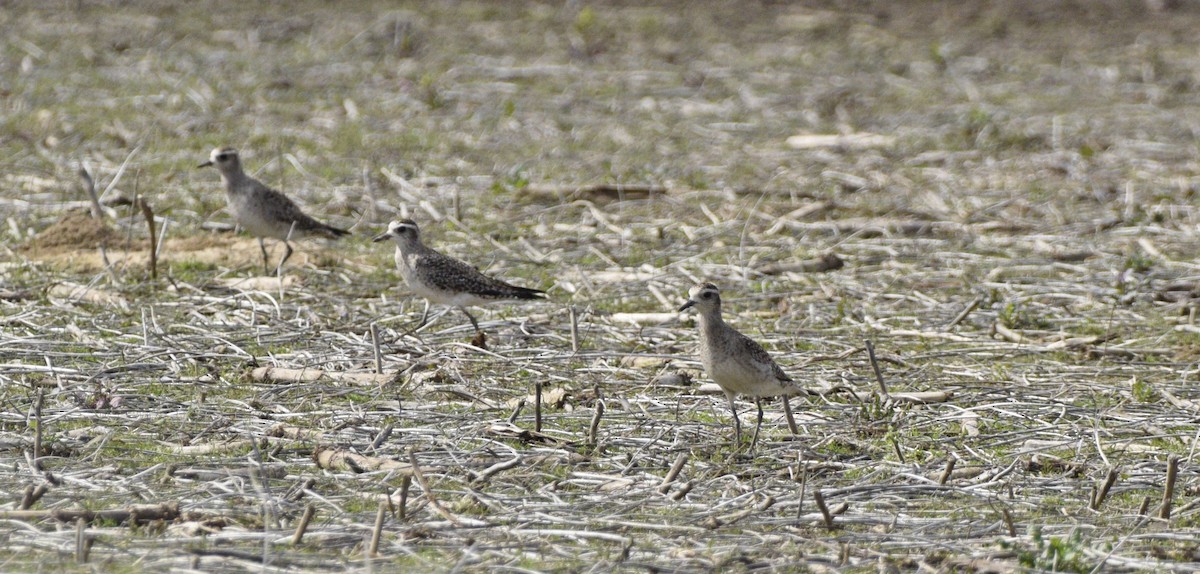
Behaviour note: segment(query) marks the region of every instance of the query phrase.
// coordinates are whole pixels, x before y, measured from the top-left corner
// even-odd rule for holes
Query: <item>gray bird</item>
[[[479,329],[478,323],[465,307],[504,300],[531,300],[545,298],[543,291],[517,286],[486,276],[470,265],[426,246],[421,242],[419,229],[416,223],[409,219],[390,222],[387,231],[373,238],[374,243],[392,239],[395,244],[395,261],[399,272],[414,293],[431,302],[459,308],[469,319],[478,333]]]
[[[307,215],[286,196],[248,175],[243,171],[237,151],[229,147],[219,147],[211,152],[210,159],[197,167],[217,167],[226,189],[226,195],[229,209],[240,226],[258,239],[264,262],[264,273],[268,272],[268,257],[263,238],[272,238],[282,241],[286,251],[277,268],[277,274],[281,274],[283,265],[294,252],[288,240],[320,235],[334,240],[350,232],[320,222]]]
[[[809,393],[786,374],[760,345],[723,321],[721,314],[721,301],[719,289],[711,283],[705,283],[690,289],[688,301],[679,309],[680,313],[694,306],[698,311],[700,336],[699,357],[708,375],[725,393],[735,421],[735,442],[740,444],[741,427],[734,400],[738,394],[753,397],[758,409],[758,417],[751,449],[756,444],[763,417],[761,397],[782,396],[790,427],[796,432],[788,398],[792,395],[805,395]]]

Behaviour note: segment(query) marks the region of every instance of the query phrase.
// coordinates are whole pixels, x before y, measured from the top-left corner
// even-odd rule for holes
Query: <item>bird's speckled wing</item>
[[[468,264],[430,249],[425,253],[419,256],[414,265],[416,273],[420,275],[420,281],[442,291],[470,293],[486,299],[535,299],[543,297],[542,291],[517,286],[486,276]]]
[[[269,217],[290,226],[294,221],[296,230],[305,233],[318,233],[333,237],[345,235],[349,232],[322,223],[307,215],[289,198],[284,194],[256,181],[254,200],[266,208],[269,213]]]
[[[782,382],[792,383],[793,381],[771,357],[765,349],[756,342],[740,332],[736,336],[752,362],[770,366],[775,377]],[[783,385],[786,387],[796,385]]]

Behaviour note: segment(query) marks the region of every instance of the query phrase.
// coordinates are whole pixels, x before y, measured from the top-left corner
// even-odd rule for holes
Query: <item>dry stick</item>
[[[982,296],[978,296],[973,300],[949,323],[945,326],[944,330],[948,331],[952,329],[960,323],[974,310],[981,304],[983,299]]]
[[[1144,496],[1139,508],[1138,515],[1140,516],[1144,516],[1147,514],[1151,500],[1150,496]]]
[[[685,497],[693,488],[694,486],[692,481],[688,481],[683,483],[682,483],[678,489],[670,495],[670,498],[675,501],[678,501]]]
[[[578,325],[578,320],[576,308],[573,306],[569,306],[569,314],[571,329],[571,346],[573,355],[579,353]]]
[[[515,423],[515,422],[526,403],[526,399],[522,398],[519,401],[513,411],[508,418],[507,422],[511,424]]]
[[[77,563],[86,563],[89,549],[88,538],[86,535],[86,527],[87,521],[81,517],[76,520],[76,547],[75,556]]]
[[[376,322],[372,322],[370,325],[370,332],[372,340],[376,374],[383,374],[383,362],[378,332],[378,328]]]
[[[597,398],[594,412],[589,429],[588,437],[588,441],[593,447],[598,444],[598,431],[605,409],[604,402]]]
[[[956,459],[953,457],[949,457],[947,461],[944,469],[939,479],[939,485],[945,485],[949,480],[956,465]]]
[[[1096,494],[1091,505],[1092,510],[1098,510],[1106,498],[1108,493],[1117,480],[1119,474],[1118,467],[1109,467],[1105,481]]]
[[[461,521],[443,507],[435,497],[433,491],[420,468],[414,450],[409,450],[409,457],[412,470],[430,505],[441,516],[454,525],[460,527],[462,526]]]
[[[316,510],[314,505],[310,503],[306,507],[304,512],[296,528],[292,541],[292,545],[300,545],[308,526],[315,515]]]
[[[906,464],[906,460],[897,439],[893,436],[890,441],[899,460],[902,464]]]
[[[48,488],[45,484],[41,484],[36,487],[29,485],[26,489],[19,507],[20,510],[27,510],[33,506],[42,496],[48,492]]]
[[[826,505],[822,494],[819,489],[815,489],[813,492],[814,501],[822,515],[826,526],[830,529],[834,528],[833,521],[834,518],[828,509]]]
[[[377,556],[384,523],[387,512],[387,503],[380,502],[367,554],[367,557],[373,557]]]
[[[672,466],[666,476],[665,476],[658,489],[660,493],[665,494],[669,489],[672,482],[674,482],[680,473],[688,458],[688,453],[684,452],[678,455]]]
[[[1002,511],[1002,516],[1008,531],[1010,537],[1016,537],[1017,535],[1015,525],[1010,513],[1008,509],[1004,508]]]
[[[34,409],[35,431],[33,450],[33,466],[35,471],[42,471],[40,459],[42,448],[43,434],[42,413],[44,401],[44,388],[39,387]]]
[[[877,361],[873,343],[870,339],[865,339],[865,345],[873,371],[883,394],[886,396],[890,394],[888,390]]]
[[[399,515],[399,519],[404,520],[406,516],[407,509],[406,508],[407,501],[411,485],[411,476],[405,475],[402,479],[400,490],[400,497],[398,513]]]
[[[1168,463],[1166,481],[1164,488],[1163,499],[1159,514],[1160,519],[1167,520],[1171,517],[1172,501],[1178,468],[1179,460],[1177,456],[1169,456]]]
[[[143,216],[146,220],[149,232],[149,259],[148,264],[152,279],[157,280],[157,257],[158,249],[156,229],[154,215],[153,211],[143,196],[137,202]]]
[[[803,515],[803,506],[807,482],[807,469],[808,465],[806,460],[801,471],[800,489],[799,498],[797,505],[797,519],[800,519]]]
[[[370,451],[373,452],[377,450],[381,444],[389,438],[393,431],[394,427],[392,423],[388,423],[378,434],[370,446]]]
[[[542,384],[540,381],[535,384],[535,432],[541,432],[542,428]]]
[[[103,212],[96,191],[94,181],[86,166],[81,165],[79,169],[78,174],[83,180],[85,184],[85,189],[91,201],[91,205],[92,218],[98,220],[103,219]]]
[[[787,423],[790,431],[793,436],[799,436],[799,431],[790,404],[790,397],[785,394],[782,398]]]

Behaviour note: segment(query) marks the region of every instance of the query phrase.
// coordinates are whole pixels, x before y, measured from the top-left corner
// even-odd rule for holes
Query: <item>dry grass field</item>
[[[431,571],[1191,572],[1200,568],[1200,326],[1197,322],[1200,164],[1200,7],[1187,3],[1151,12],[1141,1],[792,2],[288,2],[0,0],[0,571],[142,572]],[[673,312],[700,280],[722,286],[728,321],[760,342],[814,396],[792,399],[801,432],[789,433],[779,400],[770,401],[758,448],[733,444],[729,408],[699,370],[695,316]],[[456,310],[415,331],[423,306],[398,279],[389,248],[368,241],[398,217],[416,218],[429,244],[518,284],[547,290],[550,300],[477,309],[485,343]],[[343,242],[299,241],[282,283],[262,274],[255,240],[232,230],[217,172],[195,168],[218,144],[238,147],[251,174],[288,193],[317,218],[353,231]],[[79,169],[91,171],[107,216],[92,221]],[[158,247],[152,275],[146,220],[135,200],[153,211]],[[740,400],[741,419],[752,424],[753,403]]]

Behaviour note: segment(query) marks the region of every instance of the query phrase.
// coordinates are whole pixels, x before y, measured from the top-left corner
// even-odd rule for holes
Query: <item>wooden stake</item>
[[[578,324],[578,320],[576,308],[573,306],[569,306],[569,314],[571,329],[571,346],[573,354],[577,354],[579,351]]]

